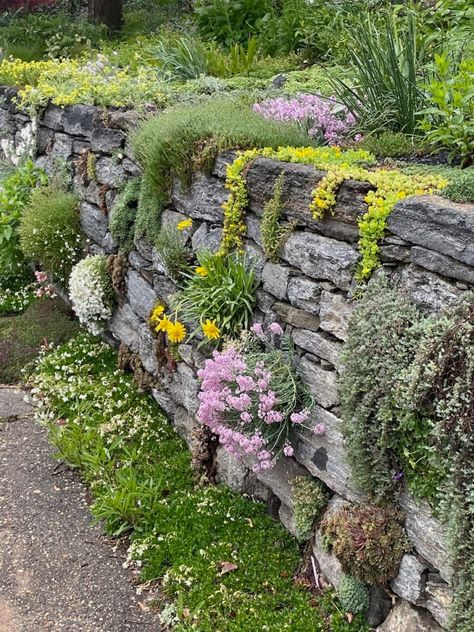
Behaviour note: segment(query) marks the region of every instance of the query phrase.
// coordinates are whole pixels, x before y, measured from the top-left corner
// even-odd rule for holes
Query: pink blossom
[[[267,470],[272,468],[272,462],[268,460],[265,460],[260,462],[260,466],[262,470]]]
[[[46,272],[42,271],[35,271],[35,277],[37,282],[39,283],[43,283],[48,280],[47,279],[48,277]]]
[[[313,433],[316,435],[321,435],[325,434],[326,430],[325,424],[323,423],[317,423],[313,428]]]
[[[271,332],[276,335],[278,335],[280,336],[284,334],[282,327],[276,322],[272,322],[269,327]]]
[[[294,450],[292,446],[288,444],[284,446],[283,451],[284,455],[289,457],[293,456],[294,452]]]
[[[263,328],[261,324],[260,323],[256,323],[250,327],[250,331],[257,335],[258,337],[264,336]]]
[[[251,414],[246,411],[241,413],[240,418],[244,423],[248,423],[252,421],[252,417]]]
[[[257,458],[261,461],[267,460],[271,459],[271,455],[267,450],[263,450],[258,453]]]

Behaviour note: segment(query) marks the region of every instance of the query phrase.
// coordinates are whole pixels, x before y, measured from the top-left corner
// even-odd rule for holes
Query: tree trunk
[[[122,22],[122,13],[123,11],[122,0],[89,0],[88,6],[89,14],[89,20],[95,22],[100,22],[106,25],[111,32],[116,32],[120,30]]]

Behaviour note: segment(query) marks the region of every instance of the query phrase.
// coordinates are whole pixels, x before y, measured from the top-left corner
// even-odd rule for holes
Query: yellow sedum
[[[375,159],[369,152],[362,150],[351,150],[343,151],[338,147],[299,147],[282,147],[275,150],[271,148],[255,149],[240,152],[235,161],[227,167],[226,187],[230,192],[228,200],[224,204],[224,231],[219,254],[226,254],[235,248],[241,250],[246,232],[245,213],[248,203],[248,197],[245,176],[252,162],[260,157],[270,158],[279,161],[312,165],[318,170],[326,172],[312,192],[312,200],[309,209],[314,219],[322,221],[327,213],[333,212],[336,205],[338,189],[343,182],[350,179],[369,182],[373,187],[364,198],[368,206],[367,212],[358,220],[359,232],[359,249],[361,256],[356,275],[359,281],[365,281],[379,265],[379,243],[384,236],[388,217],[396,203],[407,196],[436,193],[449,183],[445,178],[435,174],[419,175],[406,175],[397,170],[375,169],[370,167],[375,163]]]

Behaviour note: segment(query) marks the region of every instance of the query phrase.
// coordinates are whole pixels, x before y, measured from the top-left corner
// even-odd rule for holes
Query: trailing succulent
[[[402,526],[400,513],[393,509],[387,509],[374,505],[344,505],[323,519],[321,527],[326,545],[332,550],[341,563],[343,571],[354,576],[362,582],[369,584],[385,584],[396,575],[402,556],[411,548]]]

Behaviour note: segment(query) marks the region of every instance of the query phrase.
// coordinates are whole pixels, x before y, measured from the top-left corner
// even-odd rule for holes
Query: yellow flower
[[[199,276],[204,277],[208,275],[208,272],[206,268],[202,266],[198,266],[195,271]]]
[[[164,312],[164,307],[161,305],[157,305],[153,310],[150,318],[152,322],[158,322],[163,314]]]
[[[170,342],[174,343],[178,343],[183,341],[186,335],[186,330],[183,324],[178,321],[173,322],[175,323],[170,323],[167,329],[167,335]]]
[[[191,219],[187,219],[182,221],[177,224],[177,230],[179,231],[183,231],[187,229],[192,227],[192,223],[193,223]]]
[[[159,322],[155,329],[155,331],[159,332],[162,331],[167,332],[172,325],[172,323],[165,315]]]
[[[214,340],[219,338],[220,334],[220,330],[216,324],[215,320],[212,321],[208,318],[202,326],[202,329],[205,336],[210,340]]]

